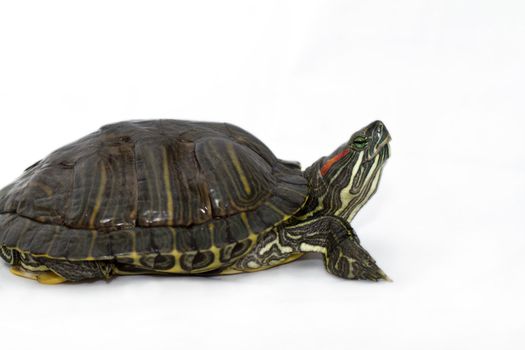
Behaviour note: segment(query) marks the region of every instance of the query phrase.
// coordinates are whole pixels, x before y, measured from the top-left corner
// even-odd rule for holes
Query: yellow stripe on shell
[[[250,195],[252,191],[251,189],[248,181],[237,155],[233,147],[233,144],[229,143],[227,146],[227,151],[231,159],[236,170],[240,177],[244,190],[246,194]]]
[[[163,177],[165,185],[166,192],[167,198],[167,224],[172,227],[173,224],[173,199],[172,195],[170,178],[169,167],[168,161],[167,152],[165,148],[162,149],[163,163]]]
[[[101,164],[100,167],[100,183],[99,188],[96,199],[95,206],[94,206],[92,214],[89,221],[89,227],[92,228],[94,227],[95,221],[101,206],[101,204],[105,190],[106,183],[107,181],[107,177],[106,170],[103,164]]]

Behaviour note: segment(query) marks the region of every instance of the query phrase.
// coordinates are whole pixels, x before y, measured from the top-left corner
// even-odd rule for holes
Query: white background
[[[11,275],[5,263],[0,265],[0,341],[2,349],[202,349],[211,347],[225,349],[525,349],[525,277],[524,273],[525,141],[525,3],[521,1],[442,0],[438,1],[194,1],[95,1],[77,2],[67,1],[0,1],[0,186],[8,184],[27,167],[53,150],[111,122],[128,119],[165,118],[224,121],[236,124],[259,136],[281,158],[301,161],[304,167],[333,150],[359,128],[376,119],[383,120],[393,136],[392,153],[377,194],[353,222],[362,242],[395,283],[369,283],[340,280],[326,273],[318,255],[260,273],[214,278],[187,278],[131,277],[78,285],[43,286]]]

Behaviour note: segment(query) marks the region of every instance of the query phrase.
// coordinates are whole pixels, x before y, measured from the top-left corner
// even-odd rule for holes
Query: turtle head
[[[342,217],[350,222],[361,208],[376,191],[383,167],[390,154],[389,145],[391,138],[384,124],[380,121],[376,121],[354,133],[348,142],[342,145],[330,155],[319,160],[307,170],[306,175],[309,179],[313,193],[313,197],[317,198],[317,207],[321,210],[323,215],[332,215]]]

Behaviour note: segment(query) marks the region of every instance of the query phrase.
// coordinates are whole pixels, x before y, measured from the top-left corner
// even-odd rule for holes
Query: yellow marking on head
[[[355,177],[361,165],[363,158],[364,152],[360,152],[357,160],[352,169],[351,177],[350,178],[349,183],[340,193],[341,205],[340,209],[335,212],[335,215],[338,216],[345,210],[351,201],[354,196],[350,192],[354,182]]]
[[[166,149],[164,148],[162,149],[163,161],[163,176],[166,190],[167,198],[167,213],[168,225],[173,225],[173,201],[171,187],[169,168],[167,153]]]
[[[233,147],[233,143],[232,145],[231,143],[227,145],[227,151],[230,156],[231,159],[236,170],[240,177],[245,193],[249,195],[251,194],[251,189],[248,181],[242,168],[241,164]]]
[[[347,221],[351,221],[357,213],[368,201],[375,192],[377,189],[378,185],[381,175],[382,169],[380,169],[375,175],[374,180],[373,178],[372,183],[370,189],[366,195],[364,200],[357,206],[354,209],[350,214]]]
[[[94,227],[94,224],[99,211],[101,206],[102,198],[104,193],[107,180],[107,177],[106,170],[103,164],[101,164],[100,169],[100,183],[94,208],[91,216],[89,222],[89,227]]]

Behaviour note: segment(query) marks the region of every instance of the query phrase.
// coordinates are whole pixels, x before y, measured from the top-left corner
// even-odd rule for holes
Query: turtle
[[[299,163],[281,160],[260,140],[240,127],[226,123],[161,119],[124,121],[107,125],[88,135],[55,151],[26,169],[21,176],[0,191],[0,255],[14,274],[48,284],[104,279],[109,281],[113,276],[142,274],[215,276],[259,271],[291,262],[310,252],[321,253],[327,272],[344,279],[380,281],[389,279],[363,247],[350,222],[376,191],[384,165],[390,154],[390,135],[382,121],[375,121],[356,132],[330,155],[320,158],[304,171]]]

